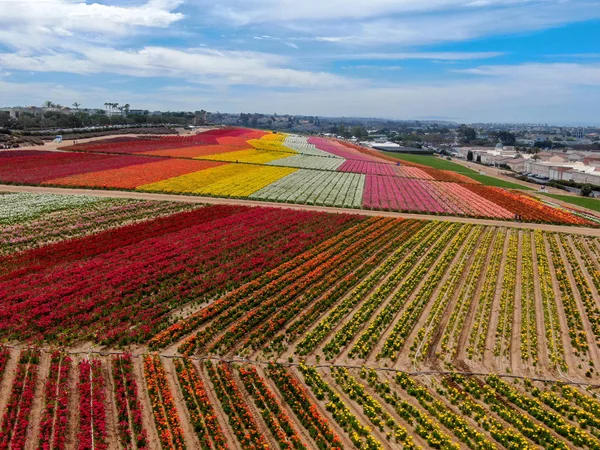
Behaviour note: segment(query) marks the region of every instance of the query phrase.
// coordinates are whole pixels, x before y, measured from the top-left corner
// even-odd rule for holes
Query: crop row
[[[14,224],[6,224],[0,225],[0,254],[11,254],[60,241],[71,239],[101,232],[108,229],[117,228],[133,222],[145,221],[191,209],[194,207],[183,203],[177,203],[111,199],[100,202],[90,202],[76,207],[62,208],[63,203],[53,203],[53,208],[35,214]],[[19,204],[27,206],[31,205],[36,210],[35,204],[39,201],[38,197],[44,197],[49,194],[8,194],[1,197],[0,208],[4,205],[4,201],[18,195]],[[78,196],[58,196],[70,198],[78,198]],[[60,204],[59,210],[53,209]]]
[[[180,420],[166,376],[164,368],[159,356],[155,355],[146,355],[143,362],[145,379],[160,443],[163,450],[183,450],[186,448]]]
[[[303,305],[317,298],[343,275],[350,272],[357,259],[361,260],[355,253],[365,249],[376,250],[378,242],[388,238],[386,234],[395,228],[394,220],[383,220],[381,226],[360,235],[356,235],[345,240],[341,248],[321,253],[315,260],[311,261],[313,269],[267,300],[258,305],[252,304],[255,308],[242,316],[237,323],[233,323],[228,331],[210,346],[208,350],[216,350],[221,353],[231,348],[231,344],[246,335],[241,345],[250,345],[255,348],[260,345],[276,331],[288,321],[294,317],[294,311],[300,311]],[[219,330],[227,323],[221,320],[210,327]],[[203,330],[203,337],[207,336],[209,332]],[[302,295],[302,300],[295,300],[298,295]],[[227,322],[232,320],[229,316]]]
[[[438,254],[436,259],[430,260],[428,266],[431,272],[426,278],[422,287],[409,303],[389,334],[382,349],[376,357],[396,360],[405,343],[418,321],[438,285],[472,230],[471,224],[462,227],[456,235],[452,237],[443,253]],[[403,287],[403,292],[414,291],[418,283],[417,280],[408,280]],[[384,309],[381,314],[383,323],[391,323],[390,319],[385,315],[387,311]],[[401,307],[399,302],[397,308],[394,304],[391,316]],[[375,345],[376,339],[370,339],[371,346]],[[427,257],[422,264],[428,263]],[[365,335],[373,329],[369,328]],[[435,266],[431,265],[435,260]],[[362,353],[363,358],[366,353]]]
[[[495,295],[498,276],[500,269],[505,241],[505,231],[500,230],[497,234],[491,251],[483,284],[478,296],[479,300],[476,306],[476,310],[473,323],[469,337],[466,352],[468,357],[472,359],[475,354],[482,356],[485,346],[488,331],[493,300]]]
[[[349,236],[342,240],[338,237],[334,246],[325,251],[319,253],[309,260],[284,275],[288,283],[282,283],[277,280],[271,280],[268,284],[244,297],[236,296],[230,299],[233,303],[219,320],[215,320],[207,327],[188,339],[180,351],[190,354],[190,343],[198,350],[204,350],[214,337],[230,326],[229,332],[222,335],[218,341],[212,344],[210,348],[219,352],[221,346],[226,351],[230,344],[236,342],[236,338],[250,331],[276,312],[279,307],[291,301],[297,295],[301,294],[310,284],[327,275],[327,266],[320,268],[344,248],[348,246],[350,250],[350,255],[360,247],[358,243],[362,240],[366,243],[383,235],[394,227],[394,221],[389,219],[370,220],[364,231],[364,235],[359,233]],[[213,317],[222,310],[222,305],[211,305],[202,313],[206,319]],[[348,254],[341,254],[344,258],[333,261],[338,264],[348,258]]]
[[[343,346],[347,345],[361,328],[363,324],[369,320],[376,310],[396,289],[400,281],[413,269],[414,265],[429,249],[429,245],[437,240],[440,235],[445,236],[456,229],[446,225],[438,226],[432,233],[431,228],[423,229],[394,255],[403,262],[392,271],[384,282],[380,285],[361,302],[356,302],[361,306],[352,316],[334,335],[323,348],[325,355],[330,358],[339,353]],[[330,316],[324,319],[324,324],[328,327],[341,320],[349,308],[343,305],[338,311],[334,311]],[[374,286],[369,283],[365,286],[370,290]],[[314,338],[310,335],[304,340]],[[391,268],[395,266],[395,263],[391,263]],[[322,334],[325,330],[318,331]]]
[[[51,356],[51,362],[49,371],[44,390],[45,395],[43,412],[41,417],[38,447],[44,450],[54,449],[59,450],[66,448],[66,437],[68,426],[68,413],[69,387],[68,385],[72,362],[71,358],[58,351],[54,351]]]
[[[378,359],[384,357],[394,359],[395,350],[402,346],[407,336],[407,329],[403,326],[413,327],[417,319],[412,313],[418,314],[428,295],[442,276],[460,244],[466,237],[470,231],[470,226],[462,227],[453,224],[448,227],[405,280],[386,305],[369,324],[366,329],[351,349],[351,356],[365,358],[381,338],[389,325],[395,320],[396,316],[406,305],[412,295],[426,278],[432,281],[433,285],[424,285],[424,291],[418,292],[414,300],[410,303],[409,308],[401,317],[399,322],[395,325],[390,336],[385,342],[383,349],[377,355]],[[391,336],[401,339],[396,346],[393,342]],[[436,282],[430,277],[436,277]]]
[[[354,445],[358,448],[368,450],[378,450],[383,449],[382,444],[374,436],[370,428],[362,423],[353,413],[340,396],[331,388],[327,382],[323,380],[315,368],[301,365],[300,368],[306,382],[313,392],[318,400],[327,400],[326,407],[340,427],[348,433]]]
[[[120,441],[124,449],[136,448],[139,450],[146,450],[148,447],[148,436],[143,424],[142,411],[142,407],[140,402],[137,383],[135,379],[134,372],[133,362],[131,354],[122,354],[113,358],[112,363],[112,372],[114,383],[114,393],[118,416],[118,429]]]
[[[0,426],[0,449],[8,449],[21,450],[25,448],[32,404],[36,393],[35,391],[40,360],[40,354],[39,350],[23,350],[20,354],[15,376],[13,380],[11,390],[4,412]]]
[[[173,342],[233,307],[237,305],[238,299],[247,297],[257,292],[263,295],[270,295],[277,290],[295,281],[299,274],[306,274],[310,270],[314,269],[315,265],[307,265],[314,259],[334,246],[340,246],[343,240],[358,234],[365,228],[373,226],[379,219],[367,219],[367,220],[355,222],[344,230],[340,229],[337,235],[328,239],[324,239],[321,243],[267,272],[250,282],[228,293],[208,306],[178,322],[153,337],[149,344],[153,348],[161,348]],[[192,353],[196,344],[196,337],[192,336],[186,340],[186,349],[183,353]]]
[[[242,367],[238,368],[241,379],[247,391],[251,396],[261,415],[273,435],[277,441],[281,449],[295,450],[306,450],[307,447],[300,437],[291,420],[274,394],[267,385],[265,381],[258,373],[255,367]]]
[[[0,323],[0,334],[15,337],[67,341],[84,335],[107,343],[119,341],[125,343],[144,340],[169,325],[171,310],[188,303],[214,298],[260,275],[364,218],[296,211],[283,216],[276,210],[255,209],[227,206],[213,206],[199,209],[128,226],[18,254],[3,267],[8,275],[0,281],[0,304],[4,306]]]
[[[483,233],[483,228],[479,226],[474,229],[461,251],[458,257],[458,264],[454,264],[448,276],[446,281],[439,291],[425,322],[419,330],[415,339],[411,347],[411,352],[414,352],[415,358],[423,358],[428,352],[432,343],[434,333],[438,328],[443,317],[448,307],[461,283],[461,277],[470,260],[471,256]]]
[[[298,170],[251,194],[249,198],[262,200],[308,204],[357,208],[362,206],[363,193],[365,181],[365,175],[348,173],[305,170]]]
[[[481,277],[495,232],[494,228],[488,228],[478,246],[466,280],[458,294],[457,299],[449,318],[444,331],[441,342],[441,348],[442,352],[449,354],[452,358],[456,357],[459,350],[458,343],[460,336],[464,329],[465,322],[474,300],[474,295]]]
[[[531,361],[532,365],[537,365],[538,361],[538,336],[536,304],[534,294],[534,278],[533,265],[532,242],[531,233],[524,233],[521,243],[522,255],[521,279],[520,277],[521,287],[521,356],[523,361]]]
[[[223,431],[217,419],[214,407],[209,399],[205,386],[199,375],[198,370],[188,358],[182,359],[175,359],[174,362],[178,380],[191,420],[193,426],[201,446],[203,450],[218,449],[227,449],[227,442]]]
[[[555,275],[558,285],[566,320],[569,336],[576,355],[587,353],[589,348],[586,332],[583,325],[583,321],[575,300],[574,294],[562,256],[556,239],[556,235],[552,234],[547,236]]]
[[[502,276],[502,290],[499,304],[500,308],[497,326],[495,336],[495,345],[493,350],[494,356],[509,356],[511,342],[512,328],[514,320],[514,312],[515,292],[517,284],[517,271],[519,244],[519,238],[518,231],[513,230],[509,233],[507,253],[506,253],[504,270]]]
[[[251,412],[250,408],[238,386],[235,380],[230,366],[222,362],[215,365],[208,360],[205,364],[215,392],[219,400],[224,411],[227,415],[229,419],[229,423],[240,445],[245,449],[258,449],[269,448],[266,438],[259,429],[259,426]]]

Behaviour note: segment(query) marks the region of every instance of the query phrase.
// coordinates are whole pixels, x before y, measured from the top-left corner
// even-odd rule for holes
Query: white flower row
[[[309,144],[306,137],[294,135],[286,136],[284,143],[285,146],[294,150],[302,154],[315,156],[332,158],[337,159],[344,161],[344,158],[327,152],[317,148],[317,147],[312,144]]]
[[[301,169],[275,182],[251,195],[250,198],[282,202],[311,204],[344,207],[361,207],[366,175],[350,173],[306,170]]]
[[[268,165],[289,167],[305,169],[315,169],[336,171],[344,162],[344,159],[338,158],[326,158],[318,156],[304,155],[296,155],[285,158],[268,162]]]
[[[29,193],[16,193],[10,194],[0,195],[0,223],[9,224],[17,223],[40,216],[42,214],[54,211],[79,207],[90,204],[110,200],[106,198],[77,195],[37,194]]]

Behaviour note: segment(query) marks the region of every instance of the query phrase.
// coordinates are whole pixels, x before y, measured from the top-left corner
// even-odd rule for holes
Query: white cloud
[[[525,80],[529,81],[532,85],[549,83],[563,85],[600,86],[600,64],[555,63],[549,63],[545,64],[537,63],[529,63],[531,64],[509,65],[481,66],[476,68],[461,70],[457,72],[498,78]]]
[[[81,0],[2,0],[2,14],[0,14],[0,43],[19,49],[37,49],[63,45],[66,40],[79,41],[88,41],[102,37],[111,39],[134,33],[141,28],[166,28],[184,18],[184,14],[174,11],[182,4],[183,0],[150,0],[139,6],[122,6],[111,4],[93,3]]]
[[[494,58],[507,54],[503,52],[405,52],[403,53],[361,53],[334,55],[333,57],[337,59],[350,60],[405,60],[416,59],[431,60],[454,61],[463,61],[485,59]]]
[[[310,88],[319,87],[340,88],[349,86],[352,82],[341,77],[327,73],[291,69],[284,66],[287,61],[284,57],[261,53],[228,51],[219,51],[201,48],[182,51],[163,47],[145,47],[136,51],[126,51],[103,47],[91,47],[80,46],[77,53],[51,53],[35,56],[11,53],[0,54],[0,67],[8,69],[42,72],[57,72],[83,74],[109,73],[141,77],[176,77],[207,84],[277,86]]]
[[[201,0],[198,2],[202,8],[206,8],[215,15],[239,24],[260,23],[276,23],[280,21],[294,22],[308,20],[329,23],[343,19],[360,20],[397,14],[416,13],[467,8],[478,8],[485,5],[469,0],[329,0],[325,1],[319,0],[227,0],[216,3],[208,0]],[[486,6],[508,6],[525,3],[542,3],[543,0],[491,0],[484,2]],[[548,0],[557,2],[561,0]]]

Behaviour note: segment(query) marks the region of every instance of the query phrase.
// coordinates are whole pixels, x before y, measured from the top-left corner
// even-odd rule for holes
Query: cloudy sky
[[[130,103],[132,108],[305,114],[327,116],[365,116],[395,118],[447,119],[462,122],[524,122],[570,124],[575,123],[600,124],[600,0],[136,0],[0,0],[0,105],[40,105],[45,99],[68,105],[76,101],[87,107],[101,107],[106,102]]]

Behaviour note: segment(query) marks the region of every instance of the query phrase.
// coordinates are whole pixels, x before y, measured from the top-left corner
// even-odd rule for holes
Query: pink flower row
[[[434,181],[383,176],[376,176],[368,175],[366,181],[363,202],[364,206],[369,208],[402,211],[420,212],[438,214],[449,214],[499,218],[511,218],[514,214],[456,183],[443,183]]]

